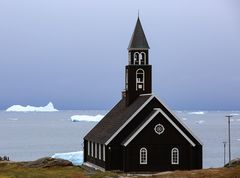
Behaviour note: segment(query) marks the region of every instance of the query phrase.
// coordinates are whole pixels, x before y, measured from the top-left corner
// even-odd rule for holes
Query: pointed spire
[[[133,33],[129,44],[128,49],[149,49],[149,46],[143,30],[139,17],[138,17],[136,25]]]

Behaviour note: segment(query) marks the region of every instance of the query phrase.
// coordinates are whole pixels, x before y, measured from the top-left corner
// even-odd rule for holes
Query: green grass
[[[0,162],[0,178],[102,178],[109,177],[107,178],[127,177],[125,173],[119,174],[111,172],[93,172],[89,173],[79,166],[56,167],[44,168],[28,168],[23,166],[19,163],[12,163]],[[240,166],[232,168],[224,168],[208,169],[189,171],[174,171],[174,172],[161,175],[155,175],[150,177],[157,178],[240,178]],[[136,175],[133,177],[139,177],[144,178]]]
[[[41,168],[28,168],[21,166],[17,164],[12,164],[0,163],[0,178],[79,178],[88,177],[85,173],[83,169],[80,167],[75,166],[61,167]]]

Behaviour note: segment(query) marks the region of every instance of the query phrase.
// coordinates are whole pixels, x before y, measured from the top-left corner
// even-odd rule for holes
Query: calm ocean
[[[10,112],[0,111],[0,156],[8,155],[11,160],[21,161],[26,160],[34,160],[40,158],[40,157],[51,156],[55,153],[79,151],[82,150],[83,136],[98,122],[88,122],[84,121],[78,122],[72,122],[70,117],[74,115],[91,115],[91,116],[99,114],[103,115],[108,112],[103,110],[98,111],[92,110],[89,111],[85,110],[73,110],[75,111],[44,112],[29,112],[25,113],[21,112]],[[227,141],[227,120],[224,115],[233,114],[234,116],[231,123],[232,142],[232,158],[240,157],[240,111],[213,111],[196,112],[184,111],[174,111],[183,121],[203,142],[203,165],[205,168],[210,167],[219,167],[223,165],[223,141]]]

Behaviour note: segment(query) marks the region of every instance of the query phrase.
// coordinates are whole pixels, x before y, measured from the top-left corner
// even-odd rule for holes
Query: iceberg
[[[183,121],[186,121],[188,119],[186,118],[182,118]]]
[[[195,112],[190,112],[187,114],[194,115],[202,115],[206,114],[202,111],[197,111]]]
[[[202,124],[206,121],[202,120],[200,120],[195,122],[198,124]]]
[[[240,115],[240,114],[236,113],[232,113],[229,115],[233,116],[237,116]]]
[[[8,118],[8,120],[15,121],[19,120],[17,119],[19,118]]]
[[[50,157],[55,158],[60,158],[66,160],[67,160],[73,163],[73,165],[81,165],[83,162],[83,151],[79,151],[75,152],[61,153],[56,153],[52,156]]]
[[[55,112],[59,110],[55,109],[52,103],[53,102],[49,102],[46,106],[42,107],[36,107],[28,105],[27,106],[15,105],[12,106],[5,110],[8,112]]]
[[[86,115],[73,115],[72,117],[71,115],[71,120],[74,122],[86,121],[89,122],[98,122],[105,116],[103,115],[98,115],[94,116]]]

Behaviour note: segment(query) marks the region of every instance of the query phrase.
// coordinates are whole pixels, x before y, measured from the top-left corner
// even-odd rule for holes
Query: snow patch
[[[10,107],[5,111],[10,112],[54,112],[59,110],[55,109],[52,103],[53,102],[49,102],[46,106],[42,107],[36,107],[28,105],[27,106],[15,105],[14,105]]]
[[[236,113],[232,113],[229,115],[233,116],[237,116],[240,115],[240,114]]]
[[[54,158],[58,158],[62,159],[67,160],[73,163],[73,165],[81,165],[83,162],[83,151],[79,151],[75,152],[61,153],[56,153],[52,156],[50,157]]]
[[[202,120],[200,120],[195,122],[198,124],[202,124],[206,121]]]
[[[103,115],[98,115],[94,116],[86,115],[73,115],[72,117],[71,115],[71,120],[74,122],[86,121],[89,122],[98,122],[105,116]]]
[[[197,111],[195,112],[190,112],[187,114],[194,115],[204,115],[206,113],[202,111]]]

